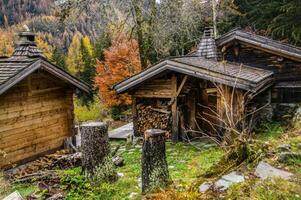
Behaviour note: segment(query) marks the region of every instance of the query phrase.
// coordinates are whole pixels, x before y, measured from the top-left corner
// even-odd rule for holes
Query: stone
[[[291,150],[291,146],[288,144],[281,144],[283,145],[279,145],[277,148],[278,152],[290,152]]]
[[[202,148],[208,149],[211,148],[218,146],[215,144],[205,144]]]
[[[124,159],[122,157],[118,156],[114,156],[112,159],[114,164],[116,167],[120,167],[124,166]]]
[[[239,173],[239,172],[234,171],[229,174],[223,176],[216,182],[215,183],[215,188],[221,191],[225,191],[226,190],[233,184],[243,182],[245,181],[244,175]]]
[[[280,154],[278,158],[278,161],[281,163],[286,163],[290,160],[293,159],[291,160],[296,159],[301,159],[301,154],[293,152],[284,152],[280,153]]]
[[[204,193],[210,189],[213,185],[213,183],[211,182],[205,182],[199,186],[199,191],[200,193]]]
[[[267,163],[261,161],[256,168],[255,173],[256,176],[263,180],[264,180],[271,177],[278,177],[282,178],[286,180],[290,180],[293,175],[293,174],[273,167]]]
[[[23,200],[23,199],[19,192],[17,191],[16,191],[12,193],[3,199],[4,200]]]
[[[137,194],[139,193],[131,192],[129,196],[130,199],[135,198],[135,196],[139,195]]]
[[[118,177],[124,177],[124,173],[117,173]]]

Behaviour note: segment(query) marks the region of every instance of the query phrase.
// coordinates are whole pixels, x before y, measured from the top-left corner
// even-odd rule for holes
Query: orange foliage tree
[[[104,62],[97,61],[96,66],[96,70],[97,74],[95,78],[95,86],[99,89],[99,93],[103,103],[106,107],[110,108],[118,106],[131,105],[131,99],[129,95],[125,94],[117,95],[116,92],[111,89],[113,85],[139,72],[141,69],[138,45],[137,40],[131,39],[124,33],[120,33],[112,37],[112,46],[104,51]]]

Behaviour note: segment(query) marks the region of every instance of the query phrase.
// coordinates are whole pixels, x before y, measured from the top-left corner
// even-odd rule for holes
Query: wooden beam
[[[137,125],[138,119],[137,103],[137,99],[136,97],[132,97],[132,108],[133,124],[134,136],[140,136],[138,132],[138,123]]]
[[[177,103],[177,78],[175,74],[173,74],[172,79],[172,92],[174,100],[172,103],[172,109],[171,107],[172,113],[172,141],[174,142],[178,142],[179,138],[178,120]]]
[[[188,75],[185,75],[176,93],[176,97],[178,97],[180,93],[188,78]]]

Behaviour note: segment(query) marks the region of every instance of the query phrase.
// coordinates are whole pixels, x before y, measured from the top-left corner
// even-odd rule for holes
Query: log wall
[[[301,102],[301,96],[296,94],[298,93],[300,94],[301,89],[293,89],[295,86],[295,82],[301,81],[301,62],[295,61],[292,59],[286,58],[278,55],[274,55],[270,53],[264,51],[247,45],[248,44],[233,42],[235,43],[231,45],[223,52],[224,59],[232,62],[241,63],[251,66],[268,70],[273,71],[275,79],[276,85],[284,82],[288,83],[288,87],[285,88],[285,90],[275,87],[273,88],[272,103],[296,103]]]
[[[12,164],[23,162],[40,155],[63,146],[64,139],[72,134],[73,130],[73,89],[56,79],[42,71],[37,71],[16,85],[4,94],[0,96],[0,167],[8,166]]]

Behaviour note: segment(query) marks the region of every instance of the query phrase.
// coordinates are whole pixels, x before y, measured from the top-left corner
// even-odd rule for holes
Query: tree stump
[[[112,181],[116,180],[117,176],[113,162],[110,153],[110,147],[108,135],[108,128],[107,124],[103,123],[87,123],[89,124],[84,124],[80,126],[81,137],[82,157],[82,165],[83,171],[87,177],[97,182],[108,181]]]
[[[161,187],[165,187],[169,181],[169,176],[168,167],[166,159],[165,138],[165,133],[163,130],[155,129],[150,129],[145,132],[144,137],[142,157],[142,192],[145,193],[152,191]]]

